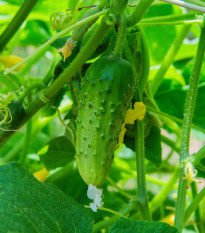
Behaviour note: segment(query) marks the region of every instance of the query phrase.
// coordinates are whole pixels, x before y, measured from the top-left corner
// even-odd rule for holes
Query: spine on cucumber
[[[92,64],[88,69],[83,80],[82,87],[79,98],[79,102],[77,124],[76,158],[80,174],[86,183],[99,187],[104,183],[110,171],[115,149],[118,143],[119,135],[124,118],[133,94],[134,80],[134,71],[132,65],[127,61],[120,58],[112,57],[102,57]]]

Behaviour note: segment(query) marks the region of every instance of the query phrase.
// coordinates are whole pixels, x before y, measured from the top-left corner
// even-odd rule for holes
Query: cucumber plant
[[[204,59],[205,43],[205,22],[204,18],[205,6],[203,1],[184,1],[181,8],[181,1],[127,0],[82,0],[50,2],[28,0],[24,1],[5,1],[0,3],[0,14],[5,15],[0,21],[0,154],[0,216],[2,224],[0,232],[125,232],[147,232],[148,229],[154,232],[204,232],[205,226],[203,198],[205,194],[204,182],[205,170],[205,125],[204,121],[205,85]],[[195,143],[197,148],[192,148]]]

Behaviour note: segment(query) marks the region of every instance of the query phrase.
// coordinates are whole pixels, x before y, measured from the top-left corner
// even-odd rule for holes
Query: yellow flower
[[[193,181],[197,183],[201,183],[201,181],[198,181],[198,180],[194,178],[197,174],[197,170],[195,169],[194,168],[192,163],[190,162],[192,161],[188,161],[185,166],[185,172],[184,170],[186,177],[183,177],[182,180],[187,180],[187,190],[190,186],[190,185]]]
[[[65,59],[71,55],[71,52],[74,46],[74,41],[72,39],[68,39],[70,40],[67,40],[66,44],[64,46],[55,52],[62,53],[63,57],[64,57],[64,61],[67,60]]]
[[[18,63],[23,60],[23,59],[17,56],[13,55],[5,55],[0,57],[0,61],[3,65],[6,68],[10,68],[14,66]],[[14,70],[17,71],[21,70],[24,66],[26,64],[23,64],[21,65],[17,68]]]
[[[122,143],[123,143],[124,137],[124,135],[126,131],[125,125],[128,124],[134,124],[135,120],[142,120],[144,117],[146,110],[146,109],[145,105],[141,102],[136,102],[134,105],[134,109],[128,109],[126,113],[124,123],[122,124],[121,131],[119,135],[119,141],[116,148]]]
[[[49,173],[46,168],[44,168],[38,171],[33,174],[35,177],[37,179],[42,182],[43,182],[47,179],[46,178],[49,174]]]

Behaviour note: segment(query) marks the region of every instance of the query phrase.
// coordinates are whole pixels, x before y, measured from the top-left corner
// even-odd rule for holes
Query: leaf
[[[75,149],[73,145],[68,139],[66,136],[62,136],[52,139],[48,144],[48,151],[44,154],[40,156],[40,160],[44,163],[47,169],[49,170],[64,166],[73,160],[75,155]]]
[[[155,97],[155,99],[161,111],[169,114],[181,119],[183,119],[183,114],[184,110],[185,100],[187,92],[187,89],[177,86],[174,87],[173,82],[166,80],[164,80],[157,93]],[[198,90],[195,108],[193,119],[193,123],[202,128],[203,129],[205,129],[204,117],[205,113],[205,85],[200,85]]]
[[[146,37],[150,51],[151,65],[157,64],[163,60],[164,58],[175,38],[176,34],[176,30],[175,26],[156,26],[152,27],[144,27],[144,32],[145,30]],[[170,15],[174,13],[173,11],[173,7],[169,4],[165,4],[161,5],[154,5],[150,7],[145,17],[154,17]]]
[[[74,233],[72,232],[81,233],[90,233],[92,229],[92,219],[89,215],[86,209],[74,201],[71,197],[67,196],[55,186],[51,184],[45,184],[38,181],[25,169],[18,163],[12,163],[0,166],[0,214],[1,224],[0,233],[10,232],[49,233],[57,232]]]
[[[68,36],[66,37],[64,37],[56,39],[52,44],[51,42],[51,46],[57,49],[58,49],[64,46],[68,39],[72,37]]]
[[[198,172],[197,177],[201,177],[205,178],[205,158],[203,158],[203,160],[202,158],[196,166],[196,168]]]
[[[158,167],[159,167],[162,161],[162,155],[161,138],[160,129],[154,125],[152,125],[152,127],[148,136],[148,137],[145,138],[145,157],[152,162]]]
[[[3,0],[3,2],[8,3],[14,5],[21,5],[23,2],[23,0]]]
[[[50,38],[51,34],[49,26],[47,23],[41,20],[32,20],[28,21],[24,29],[21,33],[19,39],[19,45],[22,46],[26,46],[31,44],[35,46],[41,45],[41,44],[45,42]]]
[[[121,218],[119,218],[117,222],[112,226],[109,232],[112,233],[146,233],[150,232],[159,233],[178,233],[177,229],[173,227],[166,223],[159,222],[137,221],[129,219]]]
[[[152,162],[158,167],[160,166],[162,159],[162,155],[161,140],[160,129],[154,125],[152,125],[151,129],[148,136],[145,139],[145,158]],[[124,140],[125,145],[132,150],[135,151],[135,142],[134,138],[131,138],[126,136]]]

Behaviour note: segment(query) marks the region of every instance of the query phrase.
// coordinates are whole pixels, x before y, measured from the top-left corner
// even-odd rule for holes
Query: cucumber
[[[84,77],[79,97],[77,124],[76,153],[76,159],[79,171],[83,179],[88,185],[91,184],[99,188],[105,181],[110,171],[115,149],[118,143],[119,136],[126,112],[132,99],[135,82],[135,76],[133,67],[128,61],[115,57],[107,56],[100,58],[89,67]]]

